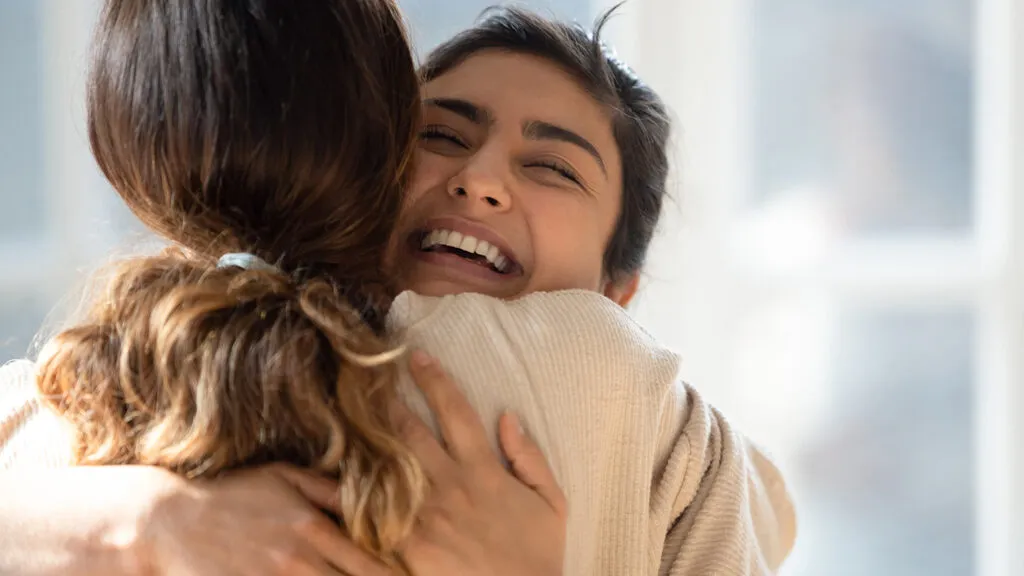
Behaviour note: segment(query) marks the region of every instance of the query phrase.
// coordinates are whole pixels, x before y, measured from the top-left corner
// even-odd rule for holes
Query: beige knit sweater
[[[575,576],[668,576],[757,575],[774,573],[793,545],[796,519],[781,476],[775,466],[693,390],[678,379],[679,358],[658,344],[619,307],[595,292],[569,291],[534,294],[510,303],[471,293],[434,299],[407,293],[398,296],[389,318],[389,329],[401,340],[436,355],[462,388],[495,439],[499,413],[510,409],[520,414],[528,431],[542,446],[567,496],[570,510],[565,574]],[[36,401],[33,364],[22,360],[0,369],[0,468],[61,465],[69,462],[68,428]],[[433,423],[423,400],[404,373],[400,384],[411,407]]]

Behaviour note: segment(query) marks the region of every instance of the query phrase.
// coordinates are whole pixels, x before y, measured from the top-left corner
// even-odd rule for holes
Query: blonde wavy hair
[[[81,322],[54,337],[41,354],[38,386],[42,396],[77,429],[75,459],[81,465],[142,464],[160,466],[194,479],[271,461],[285,461],[336,476],[340,481],[342,523],[356,543],[394,563],[397,546],[410,530],[426,487],[420,466],[389,424],[388,407],[396,399],[393,351],[375,321],[390,291],[380,269],[381,256],[400,209],[403,173],[413,147],[418,108],[418,82],[401,18],[392,0],[340,0],[313,2],[190,0],[106,0],[97,30],[88,90],[88,125],[91,148],[103,173],[136,216],[173,246],[159,254],[120,262]],[[219,255],[246,251],[276,265],[276,271],[216,267]]]

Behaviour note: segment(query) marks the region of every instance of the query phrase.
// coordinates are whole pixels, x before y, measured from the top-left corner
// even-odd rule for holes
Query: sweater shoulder
[[[596,393],[595,387],[605,383],[623,393],[640,391],[637,386],[650,388],[646,397],[664,398],[676,383],[680,362],[678,354],[660,344],[621,307],[602,295],[592,291],[567,290],[534,293],[519,299],[508,301],[478,294],[463,294],[434,298],[405,292],[396,299],[389,317],[389,327],[393,334],[414,346],[458,350],[457,362],[472,364],[482,371],[496,371],[502,366],[513,365],[543,381],[555,378],[580,382]]]
[[[34,362],[23,359],[10,362],[0,367],[0,469],[23,469],[27,467],[52,467],[66,465],[71,462],[72,430],[64,420],[41,402],[36,384],[37,368]]]
[[[8,417],[36,400],[36,364],[28,359],[17,359],[0,366],[0,423]]]

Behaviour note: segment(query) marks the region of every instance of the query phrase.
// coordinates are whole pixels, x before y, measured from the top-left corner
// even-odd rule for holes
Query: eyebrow
[[[537,140],[553,140],[565,142],[576,146],[584,150],[596,160],[606,177],[607,173],[604,161],[596,147],[589,141],[575,132],[547,122],[539,121],[530,121],[524,126],[523,133],[526,138]]]
[[[523,128],[523,134],[526,138],[536,140],[552,140],[564,142],[577,146],[593,157],[597,162],[603,174],[607,177],[607,171],[605,163],[597,148],[589,141],[580,135],[568,129],[543,121],[527,121]],[[443,109],[452,112],[477,125],[487,125],[493,122],[492,116],[488,110],[468,101],[455,98],[431,98],[423,100],[425,105]]]
[[[443,109],[456,114],[468,120],[473,123],[482,125],[491,123],[491,118],[488,111],[466,100],[447,98],[431,98],[424,101],[426,105]]]

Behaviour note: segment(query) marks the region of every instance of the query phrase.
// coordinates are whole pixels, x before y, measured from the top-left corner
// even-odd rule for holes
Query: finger
[[[294,488],[308,501],[319,508],[337,513],[340,505],[340,488],[337,481],[326,478],[315,473],[286,464],[273,464],[267,467],[271,471],[283,479]]]
[[[291,576],[350,576],[345,572],[340,570],[330,565],[325,561],[321,560],[317,561],[311,559],[301,566],[290,566],[286,568],[280,569],[281,573],[285,573]]]
[[[391,406],[390,414],[392,422],[399,436],[416,457],[428,478],[435,481],[452,471],[454,464],[452,458],[440,443],[430,428],[414,413],[405,404],[397,403]]]
[[[391,576],[392,572],[389,567],[373,555],[364,550],[347,537],[338,526],[326,519],[322,519],[304,525],[302,535],[326,563],[330,568],[330,574],[338,573],[350,576]]]
[[[296,535],[300,540],[294,541],[294,547],[268,548],[269,555],[266,561],[258,561],[259,573],[286,574],[290,576],[345,576],[344,572],[330,565],[322,553],[310,544],[308,534],[310,530],[303,525],[296,525]],[[237,573],[252,573],[254,566],[248,564],[247,569]]]
[[[417,350],[412,353],[410,364],[411,374],[416,384],[423,392],[431,409],[436,416],[441,433],[449,451],[456,460],[466,460],[488,458],[494,458],[482,421],[459,389],[441,367],[437,361],[425,353]]]
[[[451,561],[443,559],[443,551],[445,544],[450,546],[451,542],[444,542],[444,535],[433,533],[418,517],[413,530],[400,545],[400,553],[405,565],[412,567],[418,567],[443,565]]]
[[[517,478],[536,492],[557,512],[564,515],[567,508],[565,496],[558,484],[553,471],[540,448],[523,430],[518,417],[510,413],[504,413],[499,420],[499,436],[501,447]]]

